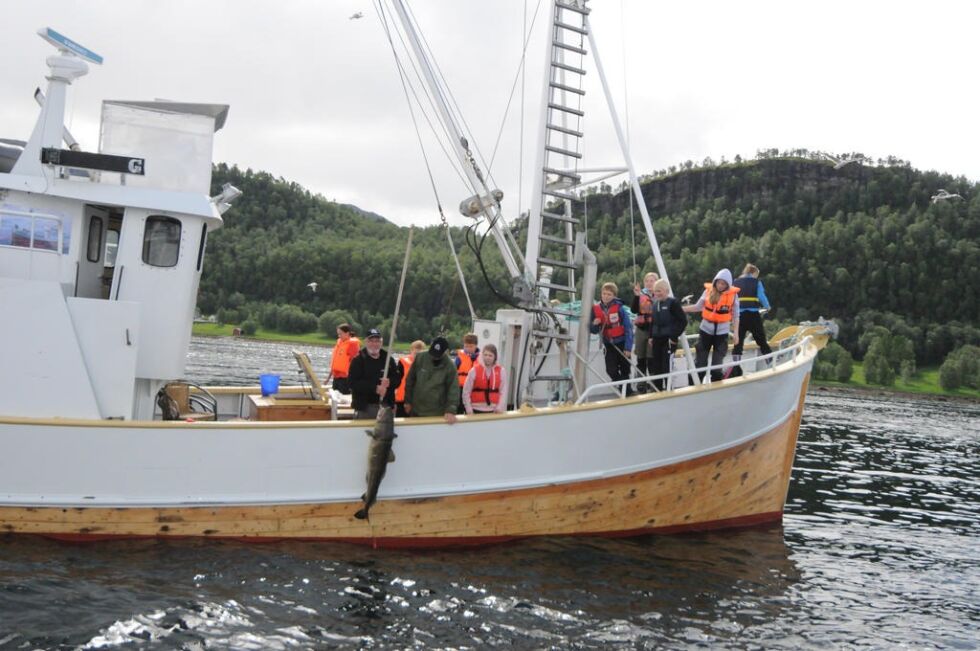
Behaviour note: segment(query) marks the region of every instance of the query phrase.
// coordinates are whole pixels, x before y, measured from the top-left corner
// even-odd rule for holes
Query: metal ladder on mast
[[[576,277],[581,265],[575,260],[576,238],[582,234],[580,220],[572,215],[572,202],[579,198],[572,192],[583,180],[576,171],[582,158],[582,138],[584,64],[588,32],[586,0],[555,0],[551,36],[551,49],[543,143],[543,164],[541,172],[538,250],[534,288],[542,300],[537,310],[557,319],[558,315],[578,318],[579,312],[554,306],[550,301],[551,296],[569,303],[577,298]],[[532,331],[531,351],[528,384],[545,381],[571,384],[571,374],[541,374],[543,359],[554,345],[558,345],[560,369],[568,369],[567,343],[574,338],[569,333],[552,325],[548,328],[539,322]]]

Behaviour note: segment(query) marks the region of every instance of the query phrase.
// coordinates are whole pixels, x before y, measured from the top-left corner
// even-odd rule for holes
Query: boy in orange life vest
[[[360,350],[360,341],[354,336],[354,331],[348,323],[342,323],[337,328],[337,342],[333,350],[330,373],[333,379],[333,388],[346,395],[351,393],[348,376],[350,363]]]
[[[709,350],[711,350],[711,366],[721,365],[727,351],[729,334],[733,336],[734,343],[738,345],[739,310],[738,287],[732,287],[732,273],[727,269],[721,269],[715,276],[712,283],[705,283],[705,290],[696,304],[683,307],[684,312],[702,311],[702,318],[699,330],[699,340],[696,347],[696,367],[706,366]],[[722,368],[711,370],[711,381],[718,381],[722,379]],[[703,381],[704,373],[700,371],[699,375]]]
[[[426,344],[420,340],[415,340],[410,346],[410,351],[409,355],[400,357],[398,361],[402,371],[402,377],[407,379],[409,371],[417,353],[425,350]],[[402,382],[395,391],[396,416],[405,417],[408,415],[405,411],[404,405],[405,401],[405,386],[406,382]]]
[[[506,411],[508,386],[505,371],[497,362],[497,350],[494,344],[486,344],[483,348],[480,358],[469,371],[462,392],[462,399],[466,414],[483,413],[502,413]]]
[[[592,334],[601,333],[601,338],[604,348],[606,371],[612,381],[628,380],[630,376],[630,363],[629,358],[633,345],[633,327],[628,313],[622,301],[617,297],[618,287],[612,282],[601,285],[601,302],[593,306],[593,321],[589,329]],[[626,384],[626,395],[632,395],[632,388]]]
[[[461,390],[465,383],[469,372],[479,358],[480,354],[478,346],[478,336],[474,333],[466,333],[463,338],[463,348],[455,351],[453,358],[456,366],[458,382]],[[460,401],[456,412],[460,414],[464,413],[464,406],[462,400],[462,396],[460,393]]]

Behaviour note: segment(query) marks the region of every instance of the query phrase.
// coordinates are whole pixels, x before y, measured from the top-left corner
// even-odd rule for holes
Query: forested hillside
[[[870,325],[881,325],[912,340],[919,363],[937,364],[956,345],[980,342],[977,278],[980,247],[980,197],[977,184],[934,172],[922,172],[894,159],[879,165],[852,164],[836,170],[830,162],[797,157],[777,157],[768,152],[757,160],[661,172],[645,181],[644,191],[676,295],[693,294],[723,266],[738,272],[747,261],[758,265],[775,309],[770,317],[785,321],[831,317],[843,324],[842,344],[860,357],[864,354],[857,336]],[[198,304],[205,313],[221,311],[225,320],[275,320],[277,308],[294,316],[304,311],[305,327],[331,309],[367,327],[390,319],[407,231],[352,207],[335,204],[269,175],[220,165],[215,168],[214,187],[230,181],[245,192],[225,216],[226,227],[212,235]],[[400,339],[429,336],[444,325],[452,332],[464,330],[469,318],[442,229],[431,227],[417,231]],[[629,193],[604,188],[585,197],[574,212],[587,215],[589,244],[599,259],[600,278],[618,281],[626,300],[634,275]],[[489,317],[500,304],[487,289],[461,229],[452,230],[478,315]],[[633,221],[639,275],[655,267],[637,209]],[[489,255],[491,278],[501,287],[507,286],[495,254]],[[939,189],[961,195],[962,199],[931,201]],[[335,312],[322,320],[327,325],[340,316]],[[320,285],[315,293],[306,284],[314,281]]]

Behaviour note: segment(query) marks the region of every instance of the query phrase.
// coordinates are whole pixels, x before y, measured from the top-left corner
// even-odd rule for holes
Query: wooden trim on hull
[[[441,497],[383,500],[372,506],[369,523],[352,517],[361,503],[146,508],[0,507],[0,533],[28,533],[68,540],[86,540],[137,537],[207,537],[260,542],[285,539],[339,541],[385,547],[440,547],[484,544],[531,536],[578,535],[623,536],[748,526],[780,520],[785,502],[809,375],[803,381],[796,410],[790,417],[752,440],[729,449],[671,465],[603,479],[512,490]]]

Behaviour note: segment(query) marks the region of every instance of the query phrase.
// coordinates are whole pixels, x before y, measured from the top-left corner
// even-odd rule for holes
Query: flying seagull
[[[308,287],[314,292],[316,292],[318,287],[318,283],[314,281],[307,284],[307,288]]]
[[[931,197],[931,202],[935,204],[943,201],[950,200],[963,199],[962,195],[955,193],[950,193],[944,189],[939,189],[936,194]]]
[[[821,155],[830,161],[835,163],[834,166],[835,171],[840,169],[851,163],[857,162],[862,163],[869,162],[871,160],[860,154],[848,157],[842,156],[836,156],[821,152]]]
[[[363,18],[364,14],[360,10],[349,17],[349,20],[354,20],[358,19]]]

